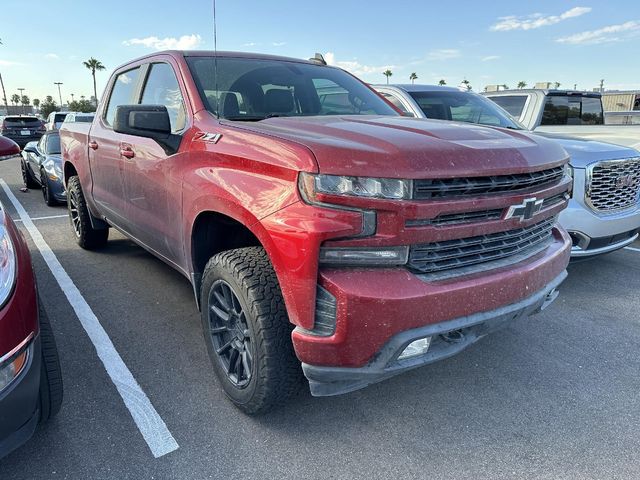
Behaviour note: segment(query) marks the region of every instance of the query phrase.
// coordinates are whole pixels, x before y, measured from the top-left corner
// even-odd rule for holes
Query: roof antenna
[[[216,96],[216,109],[215,114],[218,120],[220,119],[219,109],[220,95],[218,89],[218,81],[217,58],[217,33],[216,10],[216,0],[213,0],[213,29],[214,51],[214,74],[215,80],[214,80]]]
[[[321,53],[315,53],[314,57],[310,58],[309,57],[309,61],[323,65],[327,66],[327,63]]]

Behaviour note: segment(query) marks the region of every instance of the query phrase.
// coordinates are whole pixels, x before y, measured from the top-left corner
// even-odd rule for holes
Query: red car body
[[[312,205],[304,198],[301,173],[408,179],[456,179],[527,174],[563,167],[569,158],[557,144],[516,131],[391,116],[326,116],[271,118],[255,123],[217,119],[208,109],[186,63],[189,57],[212,56],[213,52],[162,52],[130,62],[114,72],[92,125],[74,124],[61,128],[65,179],[78,174],[92,217],[114,226],[191,279],[197,294],[204,263],[216,249],[233,248],[233,238],[201,238],[198,233],[204,219],[224,219],[231,226],[242,225],[264,247],[275,270],[290,321],[296,326],[292,337],[296,353],[317,396],[350,391],[404,370],[456,353],[485,334],[491,326],[539,310],[564,277],[570,250],[570,238],[556,223],[550,229],[550,240],[544,249],[520,261],[437,281],[427,281],[406,267],[330,267],[319,265],[320,248],[409,246],[485,236],[527,227],[552,218],[565,207],[571,177],[564,175],[540,187],[519,189],[499,194],[470,195],[437,201],[372,199],[319,194]],[[186,125],[177,152],[169,155],[154,140],[115,132],[104,121],[106,105],[117,75],[132,68],[162,61],[173,68],[186,104]],[[464,330],[464,341],[437,347],[431,357],[395,363],[399,352],[419,333]],[[336,299],[335,331],[327,337],[314,333],[318,284]],[[442,215],[497,209],[504,213],[491,220],[436,226],[427,221]],[[527,220],[505,217],[507,209],[535,196],[540,199],[560,198]],[[365,221],[363,211],[375,211],[375,233],[360,237]],[[310,63],[275,57],[217,52],[222,57],[255,58],[286,62]],[[202,257],[202,242],[216,243]],[[220,135],[214,142],[208,134]]]
[[[12,157],[20,154],[20,146],[12,140],[4,136],[0,135],[0,160],[7,158],[11,158]]]

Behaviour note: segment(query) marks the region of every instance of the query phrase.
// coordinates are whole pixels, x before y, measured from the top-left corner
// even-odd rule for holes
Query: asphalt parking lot
[[[179,447],[155,458],[73,309],[28,233],[23,229],[31,248],[41,297],[57,337],[65,383],[65,399],[60,415],[39,430],[28,444],[0,461],[0,479],[101,478],[135,479],[280,478],[452,478],[640,478],[640,374],[640,298],[640,243],[596,260],[572,264],[557,303],[542,314],[497,333],[459,355],[349,395],[317,399],[304,392],[285,407],[259,419],[244,416],[225,399],[210,368],[191,287],[185,278],[113,230],[107,248],[99,252],[82,251],[74,242],[64,207],[47,208],[38,190],[22,194],[18,159],[0,162],[0,176],[23,207],[102,326],[122,359]],[[20,218],[10,198],[0,190],[0,198],[14,219]]]

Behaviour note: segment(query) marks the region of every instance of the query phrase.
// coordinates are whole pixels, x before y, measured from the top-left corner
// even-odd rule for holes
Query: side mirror
[[[24,152],[37,154],[37,143],[35,142],[28,142],[23,149]]]
[[[10,139],[2,136],[0,136],[0,160],[11,158],[16,155],[19,155],[20,151],[20,147],[14,142]]]
[[[172,134],[169,115],[166,107],[161,105],[123,105],[116,108],[115,118],[113,128],[114,132],[124,134],[154,139],[165,151],[169,155],[175,153],[179,148],[182,137],[179,135]]]

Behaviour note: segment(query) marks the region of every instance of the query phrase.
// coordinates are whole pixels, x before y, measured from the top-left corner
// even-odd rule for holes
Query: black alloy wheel
[[[225,280],[217,280],[210,290],[209,309],[210,334],[214,349],[229,381],[237,388],[244,388],[251,382],[254,353],[252,335],[246,317],[237,295]]]

